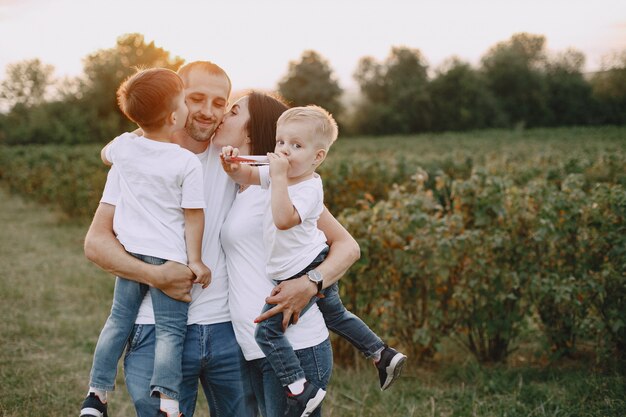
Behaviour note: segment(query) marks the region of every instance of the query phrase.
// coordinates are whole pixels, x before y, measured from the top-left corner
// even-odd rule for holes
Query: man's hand
[[[211,281],[211,272],[209,268],[205,264],[200,261],[196,262],[189,262],[188,267],[193,273],[196,277],[193,283],[196,284],[202,284],[202,289],[207,288]]]
[[[159,275],[155,276],[152,285],[163,292],[170,297],[180,301],[191,302],[191,297],[190,293],[195,277],[193,273],[186,265],[177,262],[169,261],[158,267]]]
[[[316,285],[311,282],[305,274],[304,276],[282,282],[273,289],[271,295],[264,300],[269,304],[276,304],[273,308],[265,312],[255,319],[255,323],[261,322],[274,315],[282,312],[283,316],[283,331],[289,326],[290,320],[293,325],[297,323],[301,311],[317,293]]]

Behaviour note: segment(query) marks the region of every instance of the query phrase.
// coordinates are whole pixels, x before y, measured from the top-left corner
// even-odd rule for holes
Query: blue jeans
[[[156,288],[118,277],[116,281],[111,312],[100,334],[95,351],[90,379],[90,386],[102,390],[113,391],[118,362],[123,352],[133,328],[138,311],[145,294],[149,290],[152,300],[156,325],[156,339],[154,369],[149,386],[153,395],[161,393],[178,400],[182,376],[181,361],[187,321],[188,303],[172,299]],[[145,255],[131,254],[147,263],[158,265],[163,264],[166,260]]]
[[[263,358],[246,362],[246,368],[244,384],[246,391],[246,399],[251,404],[250,408],[259,408],[263,417],[283,417],[286,406],[286,397],[283,387],[266,358]],[[317,386],[323,389],[327,388],[332,372],[333,360],[331,343],[328,339],[316,346],[294,351],[302,365],[307,379]],[[321,406],[310,416],[317,417],[321,416]]]
[[[230,322],[209,325],[188,325],[183,348],[182,363],[183,376],[180,393],[180,411],[187,417],[192,417],[195,410],[199,381],[202,386],[209,405],[210,415],[214,417],[251,417],[256,415],[255,410],[246,408],[249,404],[244,401],[244,391],[242,379],[242,369],[245,361],[238,345]],[[159,409],[159,399],[150,395],[149,388],[154,359],[155,337],[155,325],[135,325],[124,360],[125,382],[139,417],[155,417]]]
[[[316,302],[323,315],[327,327],[350,342],[368,358],[384,347],[383,341],[358,317],[347,310],[344,306],[339,296],[337,283],[336,283],[322,291],[324,298],[313,297],[309,303],[302,311],[301,316]],[[283,314],[279,313],[258,324],[255,333],[255,339],[271,365],[282,385],[286,386],[300,379],[305,378],[305,374],[298,359],[282,329]],[[322,263],[329,249],[324,249],[308,267],[290,279],[299,277]],[[263,312],[271,309],[274,305],[267,304],[263,307]]]

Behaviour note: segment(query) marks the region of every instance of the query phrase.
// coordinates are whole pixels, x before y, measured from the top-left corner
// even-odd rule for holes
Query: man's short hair
[[[277,125],[293,121],[300,121],[305,122],[310,125],[313,138],[320,141],[323,146],[328,150],[338,137],[338,127],[336,122],[331,114],[320,106],[312,105],[302,107],[296,107],[286,110],[277,121]]]
[[[232,84],[230,79],[225,71],[221,67],[214,63],[209,61],[194,61],[183,65],[177,71],[181,78],[186,81],[189,74],[192,70],[197,69],[201,70],[213,75],[222,76],[226,78],[228,82],[228,91],[229,96],[232,88]]]
[[[117,90],[117,101],[122,112],[132,121],[145,129],[156,129],[163,126],[168,116],[177,109],[177,98],[184,90],[184,86],[180,77],[174,71],[163,68],[141,69],[126,79]]]

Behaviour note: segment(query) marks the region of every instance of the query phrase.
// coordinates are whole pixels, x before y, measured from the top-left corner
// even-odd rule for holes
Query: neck
[[[161,142],[170,143],[172,142],[172,133],[169,129],[163,128],[159,129],[149,130],[142,128],[144,136],[145,137],[152,140]]]
[[[287,179],[288,186],[295,185],[299,183],[310,179],[314,177],[315,173],[315,171],[312,171],[305,173],[296,177],[292,177]]]

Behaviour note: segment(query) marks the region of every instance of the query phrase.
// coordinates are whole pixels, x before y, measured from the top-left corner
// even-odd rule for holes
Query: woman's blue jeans
[[[248,409],[260,409],[262,417],[283,417],[286,406],[286,398],[284,388],[266,358],[262,358],[246,362],[244,374],[244,387]],[[311,348],[296,350],[295,354],[302,364],[306,379],[322,389],[326,389],[329,383],[332,372],[333,362],[332,350],[329,338],[325,341]],[[321,406],[310,416],[317,417],[321,416]]]
[[[146,292],[150,291],[155,316],[156,330],[155,358],[150,387],[152,396],[160,392],[179,401],[180,385],[182,378],[182,354],[187,324],[188,303],[172,299],[156,288],[118,277],[116,281],[111,312],[100,334],[95,350],[90,379],[90,386],[102,390],[110,391],[114,389],[117,365],[132,332],[139,308]],[[131,254],[147,263],[158,265],[165,263],[164,259],[143,255]]]

